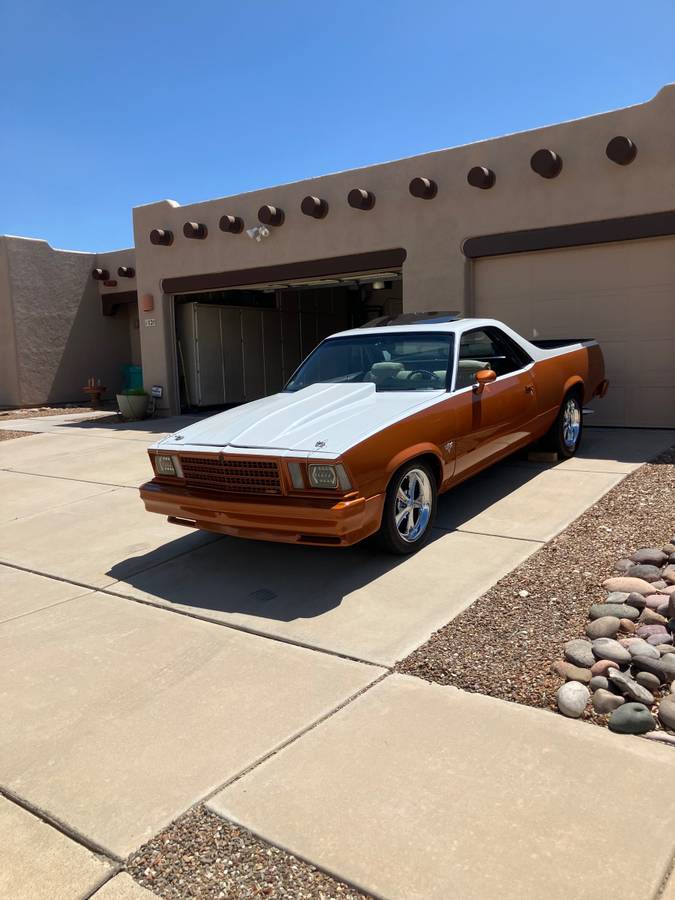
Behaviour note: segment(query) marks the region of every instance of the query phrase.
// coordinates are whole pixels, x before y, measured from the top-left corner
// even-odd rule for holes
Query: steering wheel
[[[410,372],[408,376],[408,380],[412,380],[416,375],[424,376],[425,380],[437,380],[437,377],[434,372],[427,370],[421,369],[417,369]]]

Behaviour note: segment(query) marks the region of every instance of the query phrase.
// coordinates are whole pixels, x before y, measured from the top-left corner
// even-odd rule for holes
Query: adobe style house
[[[80,399],[88,376],[100,377],[112,392],[120,387],[122,365],[142,362],[145,387],[162,386],[161,414],[245,401],[279,389],[301,358],[325,335],[392,310],[449,310],[499,318],[529,337],[597,337],[603,345],[611,387],[606,399],[597,403],[594,424],[675,427],[675,85],[669,85],[647,103],[575,121],[351,171],[184,206],[166,200],[133,209],[134,249],[96,255],[56,251],[43,242],[0,237],[0,404],[11,406]]]

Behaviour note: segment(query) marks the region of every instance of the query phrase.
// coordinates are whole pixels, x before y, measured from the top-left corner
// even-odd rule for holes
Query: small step
[[[541,451],[529,451],[527,457],[528,461],[542,463],[555,463],[559,461],[559,457],[557,452]]]

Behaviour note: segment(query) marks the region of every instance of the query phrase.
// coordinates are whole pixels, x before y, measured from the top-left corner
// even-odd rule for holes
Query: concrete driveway
[[[11,896],[37,897],[47,875],[32,863],[36,838],[48,827],[53,855],[51,897],[85,896],[115,873],[119,861],[194,803],[213,796],[212,808],[369,891],[391,897],[446,896],[449,883],[461,897],[573,895],[572,868],[561,865],[551,889],[551,860],[539,844],[542,815],[561,828],[582,787],[571,785],[566,799],[555,795],[556,763],[536,774],[543,805],[517,803],[515,770],[496,764],[490,742],[511,739],[514,718],[535,753],[554,752],[605,772],[620,772],[636,752],[675,772],[675,753],[597,732],[580,742],[577,723],[390,674],[391,667],[575,518],[639,464],[675,440],[673,432],[588,430],[582,456],[552,467],[515,457],[443,497],[432,543],[410,560],[384,557],[367,548],[333,551],[245,542],[185,530],[144,512],[135,488],[150,472],[145,449],[162,429],[175,430],[184,420],[123,426],[56,418],[4,423],[1,427],[43,432],[0,444],[0,625],[3,728],[0,732],[0,831],[22,836],[0,846],[0,879],[10,877]],[[430,817],[394,834],[388,803],[372,802],[370,820],[359,812],[348,835],[321,814],[321,792],[304,792],[300,772],[320,781],[328,770],[343,769],[344,779],[331,779],[335,806],[347,808],[378,770],[385,776],[388,752],[395,761],[402,806],[424,802]],[[472,841],[481,831],[481,816],[460,833],[455,807],[465,792],[479,790],[460,757],[493,783],[491,803],[481,801],[487,823],[512,803],[511,812],[491,834],[511,856],[524,851],[519,835],[529,834],[538,864],[495,868],[490,882],[473,872]],[[642,848],[651,838],[645,827],[626,856],[644,876],[629,896],[650,897],[665,869],[670,846],[659,856]],[[598,775],[597,792],[603,815],[625,818],[630,799],[614,797],[608,777]],[[377,818],[378,852],[363,856],[354,845],[355,834],[368,841]],[[586,854],[587,837],[581,828],[566,844],[569,854]],[[362,734],[361,759],[334,750]],[[396,803],[396,786],[374,779],[375,793]],[[590,881],[585,897],[609,896],[608,883]],[[447,792],[430,795],[430,777],[451,779]],[[414,711],[419,747],[408,729],[395,725]],[[439,848],[431,853],[426,827],[431,827]],[[660,819],[661,835],[675,821]],[[655,861],[647,872],[641,854]],[[478,716],[481,729],[468,726]]]

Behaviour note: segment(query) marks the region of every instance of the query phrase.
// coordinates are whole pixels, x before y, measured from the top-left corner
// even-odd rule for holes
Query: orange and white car
[[[438,314],[412,314],[333,335],[322,342],[305,360],[281,392],[209,417],[159,441],[149,451],[155,477],[139,489],[147,510],[167,516],[172,521],[228,535],[319,546],[349,546],[376,533],[386,550],[404,554],[418,550],[430,537],[439,494],[514,451],[539,440],[563,457],[573,456],[580,444],[584,404],[607,391],[602,353],[595,340],[528,341],[497,320],[461,318]]]

